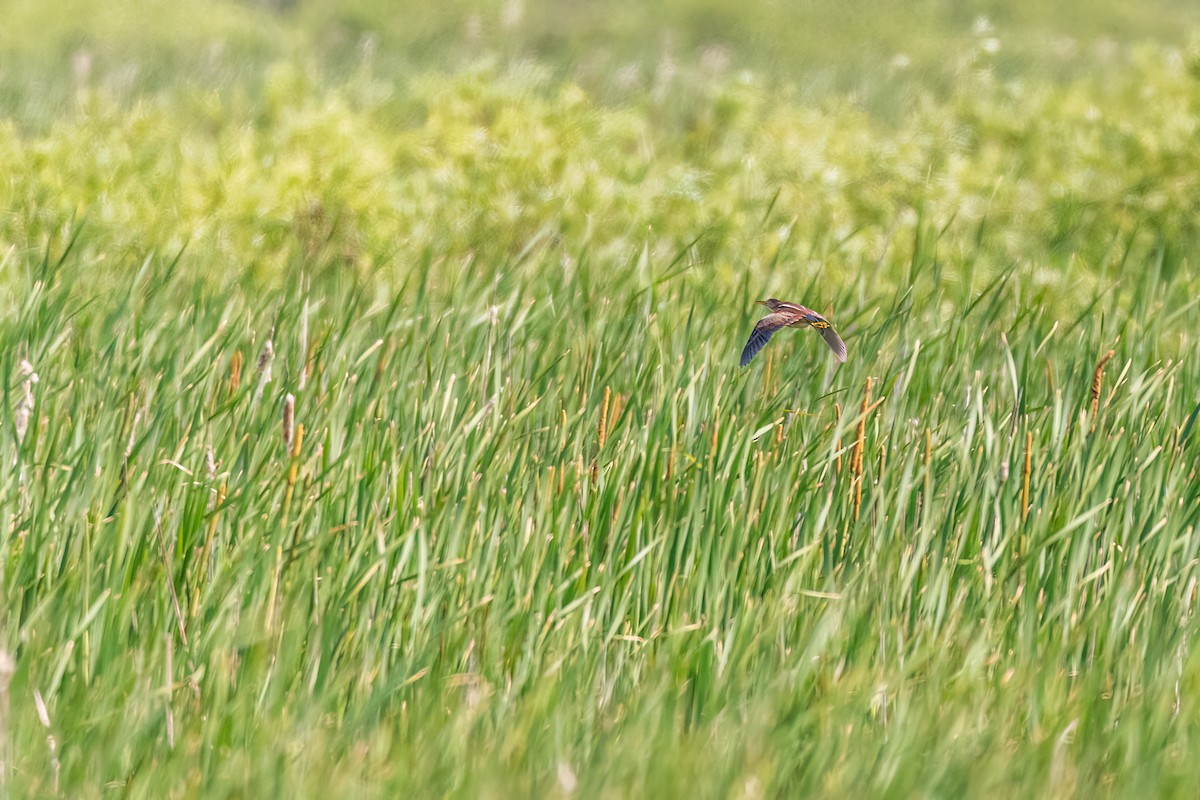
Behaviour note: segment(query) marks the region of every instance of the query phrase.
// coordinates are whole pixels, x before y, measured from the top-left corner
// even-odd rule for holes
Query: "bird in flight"
[[[772,312],[758,321],[741,355],[740,366],[745,367],[771,338],[779,330],[784,327],[810,327],[817,329],[839,362],[845,362],[847,353],[845,344],[826,318],[817,312],[798,304],[772,298],[755,302],[766,307]]]

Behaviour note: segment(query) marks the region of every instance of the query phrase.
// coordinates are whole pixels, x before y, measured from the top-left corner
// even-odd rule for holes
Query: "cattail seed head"
[[[1098,413],[1099,403],[1102,392],[1103,373],[1104,367],[1115,355],[1115,351],[1109,350],[1099,361],[1096,366],[1093,374],[1090,391],[1091,395],[1091,415],[1094,420]]]
[[[288,393],[285,398],[283,407],[282,418],[282,434],[286,452],[290,452],[293,440],[294,430],[294,411],[295,399],[293,394]]]
[[[293,441],[290,455],[292,459],[299,459],[301,452],[305,430],[303,424],[296,426],[296,432]],[[297,465],[292,465],[294,470]]]
[[[230,376],[229,380],[230,390],[230,395],[236,394],[240,387],[242,374],[243,357],[240,351],[235,351],[230,362]]]
[[[599,448],[603,449],[607,438],[608,418],[610,409],[611,395],[611,389],[606,386],[604,396],[598,428],[598,440]]]
[[[268,337],[259,356],[256,369],[257,383],[254,395],[256,401],[263,395],[265,386],[272,381],[272,368],[275,352],[272,339]]]
[[[268,338],[265,343],[258,360],[256,371],[261,383],[265,384],[271,382],[272,378],[272,363],[274,358],[275,352],[272,339]]]
[[[854,452],[852,457],[851,470],[854,476],[853,517],[856,522],[860,515],[862,496],[863,462],[863,455],[865,448],[865,440],[866,418],[872,407],[870,401],[872,384],[872,380],[869,376],[866,380],[861,414],[856,433],[856,443]]]
[[[869,376],[866,380],[860,416],[856,431],[856,444],[852,461],[852,470],[857,476],[862,474],[863,453],[865,446],[865,439],[866,419],[870,406],[872,380]]]

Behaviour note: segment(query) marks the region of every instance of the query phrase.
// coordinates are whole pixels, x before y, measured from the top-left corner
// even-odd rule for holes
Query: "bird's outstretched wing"
[[[801,318],[819,332],[826,343],[833,352],[838,361],[844,363],[847,356],[847,350],[845,344],[836,331],[824,316],[805,308],[806,313]]]
[[[741,367],[747,366],[754,357],[766,344],[777,330],[785,326],[792,320],[792,315],[780,312],[776,312],[765,316],[759,320],[742,352],[740,362]]]
[[[826,322],[825,326],[819,329],[819,331],[824,340],[831,349],[838,361],[844,363],[847,357],[847,350],[845,344],[833,327]]]

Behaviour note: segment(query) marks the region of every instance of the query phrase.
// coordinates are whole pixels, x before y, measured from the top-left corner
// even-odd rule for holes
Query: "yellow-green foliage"
[[[1115,82],[1030,83],[997,78],[981,50],[950,97],[922,96],[900,120],[884,121],[840,98],[813,105],[750,74],[714,74],[710,82],[680,86],[692,102],[678,115],[654,104],[610,106],[538,67],[479,68],[460,74],[385,81],[366,71],[332,87],[285,62],[270,70],[261,99],[186,91],[124,107],[99,91],[81,92],[75,112],[43,132],[0,127],[0,156],[10,168],[0,203],[11,210],[0,222],[0,244],[38,250],[72,216],[86,220],[90,245],[110,255],[188,246],[211,254],[229,269],[249,267],[268,277],[289,259],[312,255],[327,244],[348,263],[370,271],[423,256],[508,258],[544,234],[567,254],[626,260],[648,242],[652,253],[667,256],[698,237],[714,264],[704,277],[729,282],[733,271],[771,262],[784,238],[792,244],[787,259],[813,250],[843,272],[879,258],[904,260],[919,217],[941,231],[947,254],[971,251],[980,228],[997,243],[987,251],[993,267],[1028,266],[1044,288],[1071,289],[1077,273],[1064,267],[1067,253],[1084,261],[1091,276],[1119,261],[1134,230],[1185,249],[1195,242],[1200,177],[1198,56],[1145,48]]]

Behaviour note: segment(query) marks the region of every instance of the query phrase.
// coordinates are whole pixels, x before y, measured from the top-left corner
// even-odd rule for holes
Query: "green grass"
[[[1127,69],[1101,79],[1025,72],[1015,80],[977,44],[952,87],[916,81],[904,106],[879,115],[833,89],[818,102],[772,75],[684,63],[664,91],[645,84],[608,96],[548,48],[531,64],[520,47],[459,69],[442,41],[440,71],[396,72],[385,60],[344,70],[307,39],[325,7],[307,4],[281,20],[281,42],[245,47],[242,77],[75,89],[46,76],[65,106],[35,103],[27,76],[0,75],[19,105],[1,130],[0,323],[5,410],[0,429],[0,645],[16,666],[0,705],[0,780],[10,796],[901,797],[1190,797],[1200,777],[1200,659],[1191,647],[1200,574],[1200,285],[1195,272],[1199,99],[1195,51],[1123,41]],[[773,294],[828,312],[851,350],[841,367],[810,331],[783,331],[747,370],[736,366],[761,298]],[[148,58],[168,77],[191,57],[163,31]],[[213,12],[214,35],[262,36]],[[294,442],[284,442],[283,408],[294,397]],[[1095,366],[1111,349],[1096,396]],[[97,40],[122,40],[99,22]]]

